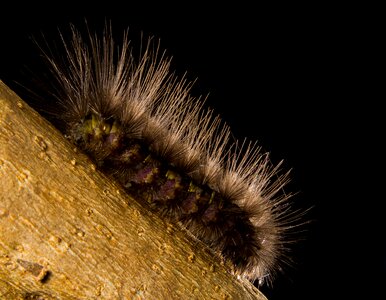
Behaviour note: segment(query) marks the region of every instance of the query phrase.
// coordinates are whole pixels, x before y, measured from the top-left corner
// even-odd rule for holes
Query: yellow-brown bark
[[[229,273],[214,255],[175,224],[168,223],[152,213],[129,196],[116,184],[99,172],[88,158],[79,152],[50,124],[24,102],[0,80],[0,299],[266,299],[251,283],[239,280]]]

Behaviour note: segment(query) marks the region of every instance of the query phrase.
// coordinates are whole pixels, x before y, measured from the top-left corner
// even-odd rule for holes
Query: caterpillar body
[[[132,53],[126,32],[120,47],[115,47],[110,28],[106,27],[102,38],[89,34],[85,37],[72,26],[72,37],[68,43],[61,34],[64,55],[60,58],[41,48],[53,76],[54,88],[51,93],[60,108],[55,114],[68,138],[94,160],[100,169],[113,177],[131,194],[145,203],[164,218],[177,222],[233,266],[232,272],[240,277],[261,283],[272,280],[287,260],[286,253],[289,233],[298,222],[298,217],[290,208],[287,194],[282,192],[282,188],[288,181],[288,173],[279,172],[280,166],[272,166],[267,153],[263,153],[256,143],[244,141],[233,141],[229,127],[209,109],[204,109],[204,101],[190,95],[191,84],[185,77],[177,78],[170,70],[171,59],[150,39],[137,60]]]

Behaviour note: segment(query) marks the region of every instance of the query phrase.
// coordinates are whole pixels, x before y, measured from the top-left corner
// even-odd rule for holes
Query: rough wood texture
[[[50,124],[26,104],[0,81],[0,299],[266,299],[250,282],[241,282],[228,272],[208,250],[178,227],[162,220],[132,199],[118,186],[96,170],[88,158],[79,152]]]

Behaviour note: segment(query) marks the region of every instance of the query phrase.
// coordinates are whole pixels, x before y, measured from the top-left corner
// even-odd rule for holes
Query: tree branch
[[[85,155],[78,152],[59,132],[0,81],[0,297],[10,299],[266,299],[250,282],[239,280],[229,273],[214,255],[199,242],[190,237],[179,227],[162,220],[125,193],[123,189],[99,172]]]

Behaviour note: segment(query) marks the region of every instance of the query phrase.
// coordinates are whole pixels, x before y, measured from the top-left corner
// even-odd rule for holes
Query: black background
[[[384,195],[375,192],[384,185],[383,148],[380,143],[384,136],[384,110],[380,105],[385,99],[384,91],[378,93],[384,71],[379,54],[384,36],[376,34],[381,24],[376,14],[377,9],[347,6],[293,6],[273,5],[269,7],[235,4],[207,5],[196,3],[152,6],[149,2],[142,5],[103,3],[82,8],[77,4],[51,2],[53,4],[12,7],[2,10],[0,28],[0,79],[13,87],[13,80],[18,80],[22,68],[31,62],[35,49],[29,38],[42,32],[49,35],[67,26],[69,22],[83,26],[85,17],[90,27],[101,30],[106,20],[111,20],[114,32],[119,38],[122,31],[129,28],[129,37],[138,38],[139,34],[160,38],[162,47],[173,57],[173,67],[180,76],[186,71],[189,79],[198,79],[192,91],[195,96],[210,94],[206,103],[217,111],[231,127],[235,137],[257,140],[264,149],[271,152],[273,163],[285,159],[284,168],[292,168],[292,182],[287,189],[298,194],[294,199],[300,207],[313,207],[307,218],[313,221],[307,228],[306,239],[294,247],[294,266],[274,282],[273,288],[261,288],[269,299],[342,299],[355,298],[372,299],[386,279],[386,249],[383,210]]]

